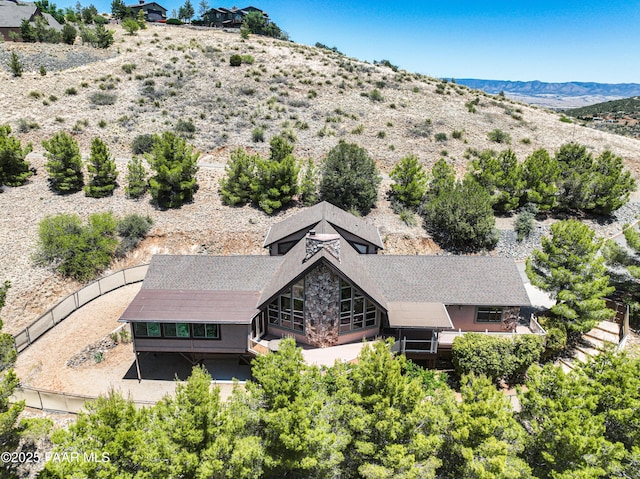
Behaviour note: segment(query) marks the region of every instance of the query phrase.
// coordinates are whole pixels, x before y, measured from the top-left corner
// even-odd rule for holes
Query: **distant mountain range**
[[[610,84],[606,83],[584,82],[549,83],[538,81],[512,81],[469,79],[456,79],[455,82],[462,85],[494,94],[502,92],[507,96],[524,102],[554,108],[568,108],[584,106],[607,101],[636,96],[640,96],[640,84],[630,83]]]

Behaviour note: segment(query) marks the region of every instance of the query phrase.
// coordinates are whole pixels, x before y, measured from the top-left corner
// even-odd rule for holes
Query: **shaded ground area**
[[[154,353],[144,352],[139,354],[138,359],[141,375],[145,383],[147,380],[162,381],[185,380],[190,376],[193,366],[191,362],[179,354],[169,353]],[[251,368],[246,362],[239,358],[217,358],[215,359],[206,359],[200,362],[217,382],[236,380],[245,381],[251,378]],[[137,373],[135,360],[124,376],[126,380],[137,380]]]

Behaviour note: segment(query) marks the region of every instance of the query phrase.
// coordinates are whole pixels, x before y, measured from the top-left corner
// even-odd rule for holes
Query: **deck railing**
[[[433,334],[435,335],[430,339],[424,340],[408,339],[404,337],[400,340],[399,349],[401,353],[415,353],[434,354],[437,352],[438,340],[437,335]]]
[[[255,339],[248,335],[248,351],[256,355],[265,355],[269,353],[269,348],[261,343],[259,339]]]

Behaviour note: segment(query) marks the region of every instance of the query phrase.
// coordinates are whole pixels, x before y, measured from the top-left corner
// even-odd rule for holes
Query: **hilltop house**
[[[9,32],[14,32],[19,35],[22,22],[26,20],[35,25],[36,18],[40,17],[44,19],[49,28],[53,28],[61,32],[62,27],[58,21],[51,15],[42,11],[33,3],[25,3],[14,0],[0,0],[0,33],[5,41],[13,40]]]
[[[272,226],[263,244],[270,254],[249,256],[157,255],[153,258],[140,291],[119,319],[131,323],[135,352],[179,352],[195,361],[212,354],[252,355],[267,352],[281,337],[294,337],[299,344],[322,348],[384,336],[395,336],[400,352],[427,359],[450,352],[453,337],[466,331],[483,331],[501,334],[544,334],[538,323],[525,321],[519,315],[521,307],[531,304],[514,261],[506,258],[474,256],[409,256],[376,254],[384,248],[376,227],[324,201]]]
[[[137,16],[141,10],[144,12],[146,22],[162,22],[166,20],[167,9],[155,2],[148,2],[144,0],[139,0],[139,4],[127,5],[127,8],[130,8],[134,17],[137,18]]]
[[[240,28],[242,24],[245,15],[251,12],[260,12],[264,17],[268,24],[269,20],[268,14],[260,9],[250,6],[240,9],[234,6],[233,8],[229,9],[223,7],[217,8],[212,8],[203,15],[203,20],[205,25],[214,27],[235,28]]]

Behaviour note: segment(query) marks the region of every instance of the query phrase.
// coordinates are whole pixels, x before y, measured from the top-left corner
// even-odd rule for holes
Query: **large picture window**
[[[304,332],[304,279],[301,279],[286,290],[267,307],[269,323],[276,326],[298,332]]]
[[[366,328],[377,326],[377,309],[374,303],[367,298],[358,290],[352,287],[347,281],[340,280],[340,326],[339,333],[341,334]]]
[[[478,307],[476,314],[476,322],[483,323],[500,323],[502,319],[503,307]]]

